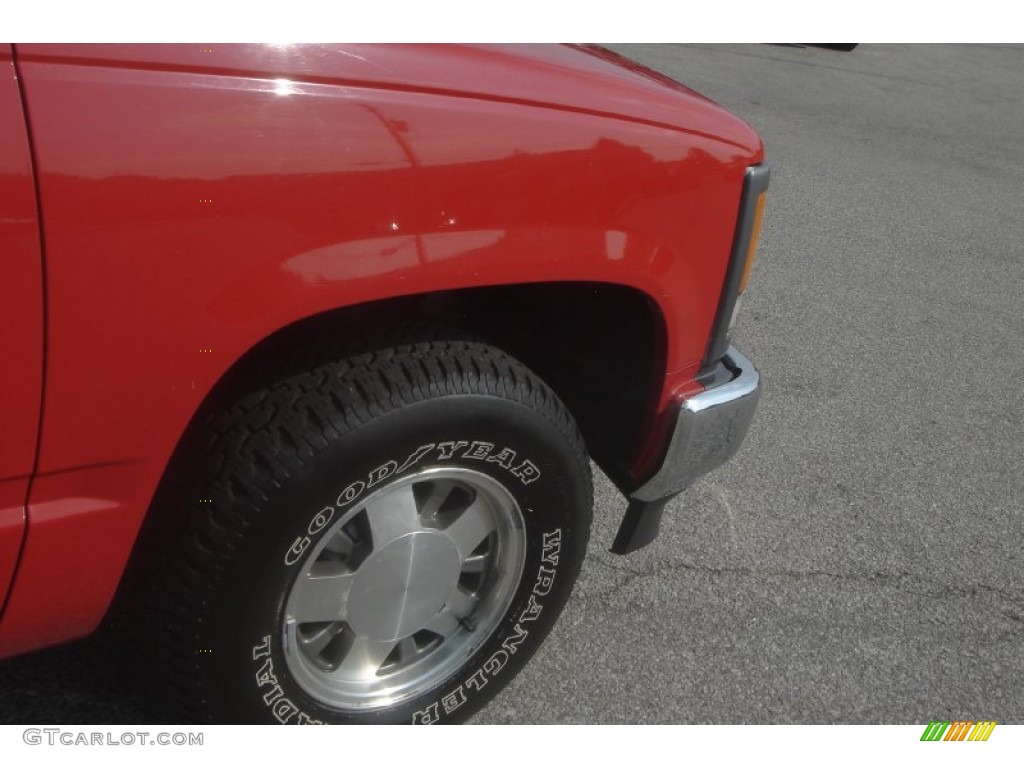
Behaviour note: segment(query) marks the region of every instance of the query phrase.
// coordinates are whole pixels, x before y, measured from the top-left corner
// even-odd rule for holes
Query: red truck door
[[[27,494],[35,458],[40,416],[43,367],[43,278],[37,206],[27,128],[11,46],[0,43],[0,608],[4,604],[17,562],[25,527]]]

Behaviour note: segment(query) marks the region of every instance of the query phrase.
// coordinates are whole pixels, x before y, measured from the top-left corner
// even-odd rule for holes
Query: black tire
[[[292,375],[218,413],[206,428],[198,485],[177,494],[180,505],[189,494],[199,504],[162,592],[161,631],[171,658],[169,668],[194,716],[217,723],[414,723],[463,721],[493,697],[520,669],[554,625],[578,574],[589,536],[592,490],[588,459],[577,427],[561,402],[532,372],[502,352],[476,342],[428,342],[390,347]],[[373,660],[356,664],[357,650]],[[389,643],[395,648],[379,662]]]

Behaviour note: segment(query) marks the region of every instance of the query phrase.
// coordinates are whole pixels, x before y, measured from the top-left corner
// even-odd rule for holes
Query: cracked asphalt
[[[767,387],[746,443],[736,458],[671,503],[656,543],[625,558],[607,553],[624,504],[609,482],[599,475],[592,545],[574,598],[543,648],[512,685],[474,719],[481,723],[919,723],[941,718],[1024,722],[1024,521],[1021,382],[1024,378],[1024,262],[1021,245],[1024,100],[1024,47],[863,45],[850,54],[806,47],[625,45],[614,48],[688,84],[749,120],[764,136],[773,172],[765,235],[735,341],[762,370]],[[0,722],[134,722],[168,721],[160,702],[142,696],[128,675],[119,674],[119,653],[101,638],[0,663]]]

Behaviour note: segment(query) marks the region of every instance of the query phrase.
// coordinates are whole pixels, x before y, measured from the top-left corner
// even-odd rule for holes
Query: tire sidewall
[[[417,402],[380,415],[331,441],[267,495],[219,577],[196,652],[205,706],[229,721],[298,724],[339,723],[430,723],[461,722],[482,707],[518,672],[548,634],[568,598],[586,548],[591,499],[578,450],[556,424],[531,408],[513,401],[488,396],[458,395]],[[378,488],[426,469],[456,466],[480,472],[499,482],[517,500],[524,522],[526,544],[522,575],[508,607],[492,633],[465,664],[427,692],[384,709],[340,710],[317,701],[292,679],[282,650],[284,605],[290,590],[318,543],[338,521]]]

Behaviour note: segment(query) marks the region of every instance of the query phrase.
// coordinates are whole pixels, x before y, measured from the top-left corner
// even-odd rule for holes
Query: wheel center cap
[[[417,531],[397,538],[369,557],[359,569],[349,595],[348,620],[353,632],[380,641],[393,641],[401,639],[422,628],[441,608],[456,585],[461,568],[458,552],[453,542],[444,534],[431,531]]]

